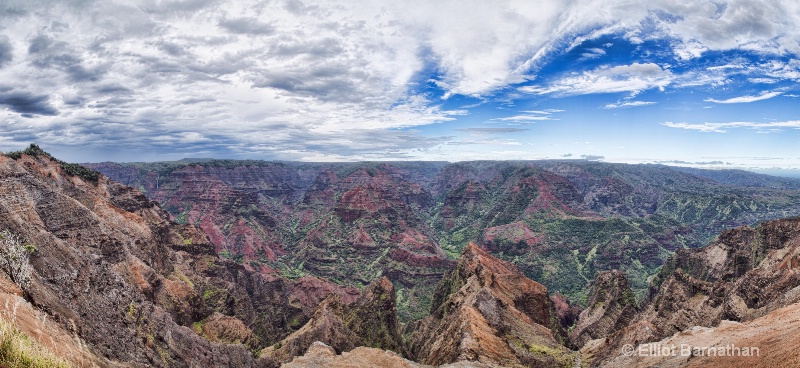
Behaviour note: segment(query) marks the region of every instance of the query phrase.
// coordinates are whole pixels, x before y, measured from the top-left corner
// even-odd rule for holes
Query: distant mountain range
[[[766,220],[800,215],[800,181],[733,170],[716,171],[653,165],[627,165],[575,160],[528,161],[311,163],[220,160],[185,160],[173,162],[85,164],[115,180],[137,188],[164,207],[178,223],[192,223],[208,233],[218,252],[253,270],[295,277],[314,275],[359,288],[384,275],[398,286],[398,302],[403,322],[417,319],[428,313],[430,291],[470,241],[481,243],[494,255],[513,263],[529,276],[581,305],[587,297],[587,285],[600,271],[618,269],[626,273],[639,300],[647,293],[648,281],[677,249],[705,246],[722,230]]]

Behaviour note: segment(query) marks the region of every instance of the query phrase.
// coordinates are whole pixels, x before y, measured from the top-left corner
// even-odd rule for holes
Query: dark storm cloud
[[[13,48],[8,37],[4,36],[0,36],[0,68],[1,68],[8,64],[12,61],[13,57]]]
[[[269,35],[275,32],[275,27],[267,23],[260,22],[259,19],[242,17],[243,18],[238,18],[226,19],[219,22],[219,26],[227,30],[232,33],[239,34],[264,35]]]
[[[48,95],[37,95],[27,92],[16,91],[5,88],[0,88],[0,104],[17,113],[31,115],[47,115],[51,116],[58,115],[59,111],[50,105]]]

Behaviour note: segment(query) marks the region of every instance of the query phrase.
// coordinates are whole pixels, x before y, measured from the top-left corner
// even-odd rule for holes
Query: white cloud
[[[702,132],[726,133],[728,129],[744,128],[753,129],[761,131],[775,129],[787,128],[800,129],[800,121],[785,121],[783,122],[771,122],[767,123],[747,122],[708,123],[708,122],[700,124],[681,123],[667,122],[663,123],[664,126],[688,130],[694,130]]]
[[[432,78],[445,97],[460,95],[487,98],[518,83],[536,81],[537,85],[519,88],[522,92],[555,96],[623,92],[633,95],[646,90],[697,85],[727,85],[732,75],[740,74],[754,82],[800,80],[800,3],[788,0],[679,1],[575,0],[427,1],[423,0],[354,2],[343,0],[266,1],[198,0],[165,1],[153,0],[6,0],[0,8],[0,92],[6,120],[27,122],[2,133],[12,141],[48,140],[63,145],[129,148],[167,141],[183,150],[175,155],[188,155],[191,147],[231,155],[243,151],[266,156],[286,153],[289,159],[319,157],[335,146],[339,156],[367,157],[390,151],[399,156],[433,144],[409,128],[451,120],[467,111],[445,109],[419,85]],[[683,69],[645,61],[562,75],[560,81],[534,79],[542,66],[566,50],[606,34],[617,34],[638,45],[657,39]],[[764,56],[764,62],[735,61],[705,70],[686,70],[686,61],[716,50],[746,49]],[[552,119],[551,115],[520,111],[498,120],[521,123]],[[405,128],[410,143],[405,149],[390,137]],[[610,51],[600,48],[585,48],[583,57],[595,59]],[[341,135],[349,129],[364,129],[380,139],[358,141],[369,134]],[[626,102],[608,105],[618,107],[640,106],[643,102]],[[728,100],[767,98],[768,94]]]
[[[648,101],[627,101],[623,102],[619,102],[611,104],[608,104],[604,107],[607,109],[623,108],[643,106],[651,105],[656,104],[656,102]]]
[[[553,109],[546,110],[527,110],[521,111],[521,114],[506,117],[491,119],[494,121],[510,122],[519,123],[528,123],[532,122],[539,121],[555,120],[551,115],[555,113],[563,112],[563,110]]]
[[[585,52],[581,54],[582,58],[587,59],[595,59],[600,57],[606,55],[606,51],[600,48],[590,48],[585,51]]]
[[[748,78],[748,81],[752,83],[763,84],[773,84],[779,82],[779,80],[778,79],[770,78]]]
[[[766,91],[756,96],[747,95],[745,96],[736,97],[724,100],[718,100],[711,98],[706,99],[703,101],[716,103],[721,104],[746,103],[758,101],[772,98],[778,96],[782,94],[782,92],[776,91]]]
[[[638,93],[642,91],[655,88],[662,89],[672,83],[674,77],[671,72],[653,63],[632,63],[634,64],[611,67],[605,66],[573,76],[568,76],[561,79],[548,86],[521,86],[518,90],[525,93],[544,94],[575,95],[599,93],[612,93],[627,92]]]

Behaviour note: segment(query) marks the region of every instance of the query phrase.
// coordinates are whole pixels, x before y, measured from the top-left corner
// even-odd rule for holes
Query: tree
[[[34,252],[35,248],[31,245],[23,244],[20,240],[19,236],[6,230],[0,232],[0,267],[11,279],[15,283],[25,290],[30,286],[32,267],[29,261],[30,254]]]

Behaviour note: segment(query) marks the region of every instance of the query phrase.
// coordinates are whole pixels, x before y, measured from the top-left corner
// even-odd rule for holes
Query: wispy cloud
[[[510,122],[519,123],[531,123],[537,121],[557,120],[552,117],[552,114],[562,112],[564,110],[552,109],[546,110],[525,110],[521,111],[520,110],[521,114],[506,117],[491,119],[494,121]]]
[[[657,103],[658,102],[648,101],[621,101],[623,102],[619,102],[611,104],[607,104],[605,107],[606,109],[625,108],[643,106],[652,105]]]
[[[725,133],[730,129],[745,128],[759,130],[763,130],[787,128],[800,129],[800,121],[785,121],[783,122],[771,122],[767,123],[747,122],[708,123],[710,122],[698,124],[666,122],[662,124],[668,127],[689,130],[694,130],[702,132]]]
[[[719,100],[711,98],[706,99],[703,101],[721,104],[747,103],[769,99],[780,95],[784,92],[774,91],[767,91],[755,96],[751,95],[741,96],[723,100]]]
[[[663,89],[671,83],[674,77],[671,72],[654,63],[633,63],[628,65],[611,66],[603,66],[591,71],[584,72],[577,76],[568,76],[556,81],[549,85],[543,86],[524,86],[519,88],[520,92],[542,95],[546,94],[569,95],[577,95],[603,93],[618,93],[622,92],[637,93],[654,88]]]
[[[595,59],[600,57],[606,55],[606,51],[600,48],[590,48],[581,54],[582,59]]]

